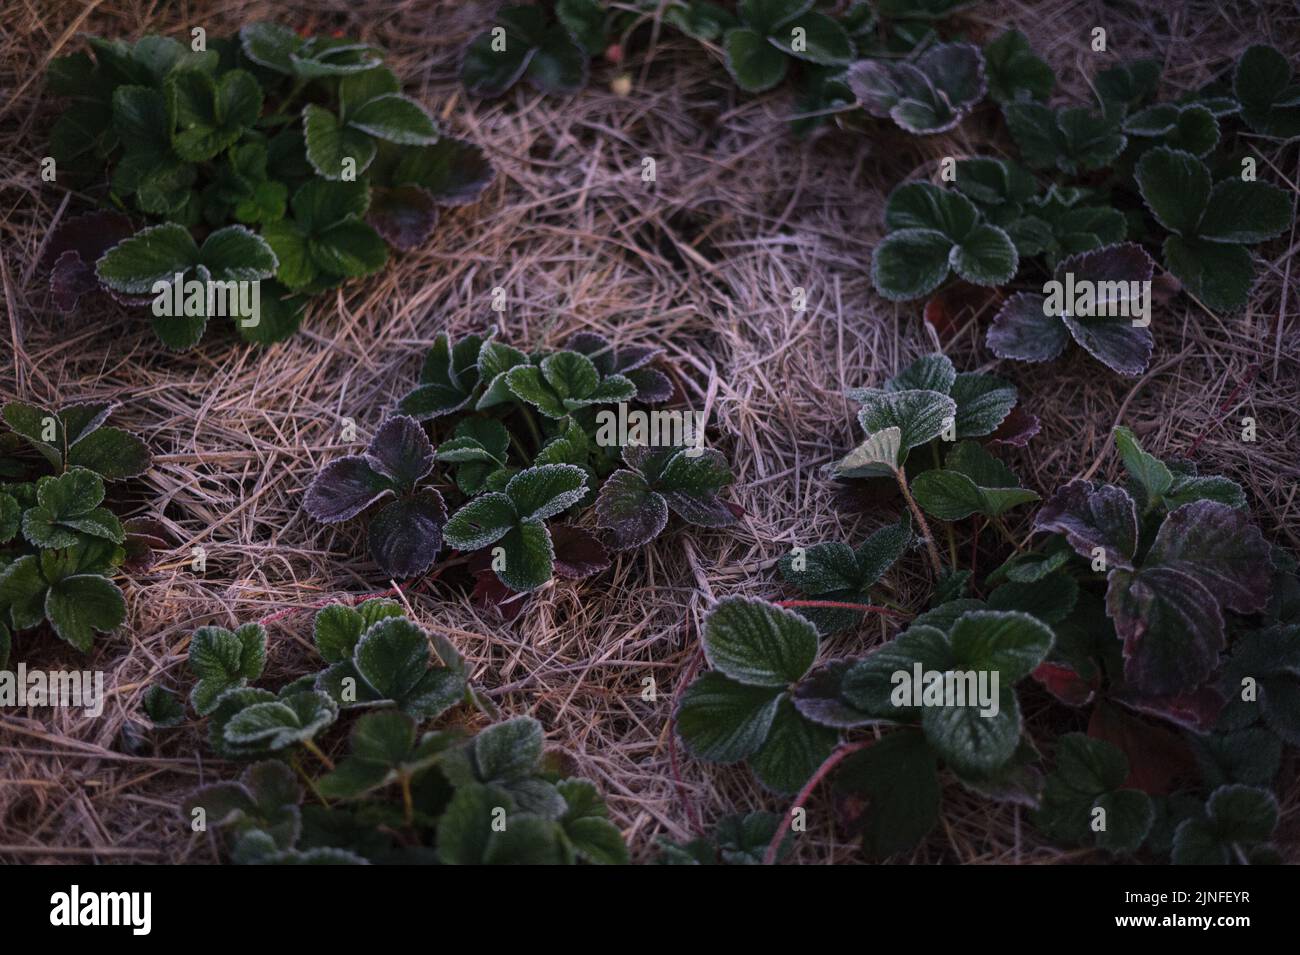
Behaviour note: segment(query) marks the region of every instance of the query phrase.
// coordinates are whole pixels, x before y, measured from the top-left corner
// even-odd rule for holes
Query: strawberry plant
[[[404,577],[422,573],[432,565],[442,547],[442,532],[448,518],[444,498],[426,479],[434,467],[434,449],[416,419],[401,415],[386,419],[362,455],[348,455],[328,464],[309,487],[303,503],[304,510],[317,521],[336,523],[349,520],[382,500],[386,503],[372,515],[367,533],[372,557],[387,574]]]
[[[1140,246],[1127,242],[1068,257],[1058,265],[1053,279],[1064,289],[1068,281],[1086,290],[1086,297],[1079,302],[1064,300],[1052,304],[1045,295],[1021,292],[1009,296],[987,330],[987,345],[997,357],[1034,362],[1052,360],[1062,353],[1071,338],[1093,356],[1113,370],[1126,375],[1138,375],[1148,367],[1154,341],[1149,327],[1121,315],[1135,314],[1132,309],[1144,283],[1150,282],[1155,264]]]
[[[1213,184],[1210,169],[1193,153],[1161,146],[1145,152],[1134,170],[1144,202],[1157,221],[1170,232],[1163,245],[1165,267],[1179,279],[1188,291],[1214,309],[1228,311],[1243,307],[1255,278],[1253,260],[1245,247],[1279,236],[1291,226],[1291,203],[1285,191],[1270,184],[1230,177]]]
[[[740,88],[748,92],[763,92],[776,86],[785,78],[791,58],[825,66],[845,67],[854,57],[854,46],[847,32],[834,18],[813,9],[813,0],[742,0],[738,6],[739,25],[727,31],[723,40],[727,69]]]
[[[783,578],[813,602],[872,605],[880,602],[871,589],[913,542],[910,520],[905,516],[899,523],[880,528],[856,549],[839,542],[820,543],[781,558],[778,567]],[[857,621],[858,616],[852,608],[828,607],[800,607],[800,613],[812,622],[823,635],[846,629]]]
[[[125,599],[112,578],[128,559],[128,549],[148,549],[144,541],[135,538],[131,522],[124,523],[105,505],[106,483],[138,476],[148,469],[151,460],[147,448],[136,435],[104,424],[115,406],[104,402],[76,403],[52,410],[15,401],[6,404],[1,415],[12,431],[13,447],[25,442],[55,473],[38,475],[29,462],[17,456],[5,459],[4,477],[18,479],[0,483],[0,658],[9,659],[13,632],[34,629],[47,622],[54,634],[85,653],[91,650],[95,632],[110,632],[125,620]]]
[[[1123,752],[1108,742],[1079,733],[1069,733],[1057,741],[1055,770],[1046,777],[1041,806],[1036,816],[1036,824],[1055,841],[1066,844],[1094,844],[1099,848],[1116,853],[1130,853],[1138,848],[1151,830],[1156,814],[1148,793],[1123,786],[1129,775],[1128,761]],[[1098,818],[1106,820],[1103,828],[1095,828],[1092,824]]]
[[[878,293],[891,300],[917,299],[935,290],[955,271],[962,279],[977,285],[996,286],[1012,280],[1019,266],[1018,250],[1005,230],[984,219],[976,205],[959,193],[922,182],[902,184],[892,192],[885,206],[885,224],[890,233],[877,245],[872,258],[872,279]]]
[[[854,791],[872,791],[879,776],[908,776],[906,787],[872,803],[911,837],[919,838],[935,823],[938,799],[915,798],[922,789],[937,794],[937,766],[941,759],[976,789],[1013,786],[1008,780],[1023,761],[1020,711],[1012,685],[1028,676],[1051,648],[1054,636],[1046,625],[1023,613],[959,609],[926,615],[886,646],[862,658],[832,660],[815,667],[818,651],[817,629],[801,615],[755,599],[729,598],[719,602],[706,619],[702,647],[712,670],[696,679],[680,696],[676,715],[678,731],[689,752],[705,761],[731,763],[747,759],[757,779],[773,791],[791,793],[803,786],[832,756],[841,732],[869,725],[895,722],[908,728],[883,738],[875,755],[858,754],[845,761],[837,780]],[[900,704],[894,673],[912,673],[914,666],[941,673],[949,670],[996,671],[1002,681],[984,710],[975,705],[953,707]],[[899,832],[892,825],[869,838],[870,851],[885,850]]]
[[[1300,134],[1300,89],[1295,82],[1293,69],[1284,56],[1275,48],[1264,45],[1253,45],[1246,50],[1237,63],[1233,78],[1233,93],[1240,106],[1242,118],[1254,132],[1284,140]]]
[[[963,42],[931,46],[914,61],[863,60],[853,64],[847,75],[847,84],[870,116],[888,118],[905,131],[916,134],[935,134],[954,129],[986,93],[983,56],[977,47]]]
[[[562,349],[529,354],[494,339],[495,330],[454,341],[445,333],[437,336],[422,365],[419,384],[398,402],[400,414],[385,421],[364,454],[346,456],[327,465],[309,487],[303,507],[311,517],[331,524],[346,521],[383,502],[369,519],[370,554],[385,575],[403,577],[422,574],[432,566],[445,543],[468,554],[482,595],[534,591],[557,575],[571,580],[599,572],[610,564],[605,546],[623,550],[647,543],[665,529],[670,511],[698,526],[719,527],[735,522],[735,514],[719,495],[733,479],[723,455],[700,446],[701,431],[654,435],[630,425],[623,436],[613,427],[619,414],[631,419],[627,404],[652,405],[669,400],[675,392],[670,378],[652,364],[662,352],[647,346],[615,346],[599,334],[578,333]],[[582,528],[556,519],[593,504],[600,539]],[[449,469],[452,483],[434,487],[438,462]],[[460,501],[449,518],[439,486]],[[435,447],[424,429],[448,429]],[[620,412],[596,409],[617,404]]]
[[[543,750],[542,726],[531,718],[517,718],[494,724],[469,737],[457,728],[420,733],[416,718],[392,709],[362,715],[352,730],[349,755],[311,785],[324,805],[302,806],[302,789],[283,762],[268,761],[251,765],[237,781],[217,783],[192,792],[181,807],[186,822],[199,818],[218,829],[237,863],[437,863],[446,864],[573,863],[619,864],[628,861],[622,835],[610,821],[596,788],[588,781],[557,772]]]
[[[401,93],[398,80],[371,46],[334,38],[304,37],[273,23],[252,23],[233,36],[210,39],[205,50],[192,51],[171,38],[149,35],[131,44],[91,37],[86,51],[54,59],[47,71],[50,91],[71,101],[51,130],[51,152],[64,179],[99,195],[114,219],[72,219],[56,238],[51,283],[59,307],[72,308],[80,295],[102,286],[126,304],[154,303],[153,329],[170,349],[196,346],[212,316],[234,310],[229,298],[217,299],[210,291],[237,283],[259,283],[251,303],[240,297],[238,330],[250,342],[280,341],[295,330],[308,297],[382,268],[390,245],[407,250],[426,241],[436,226],[439,207],[459,205],[475,198],[492,178],[491,168],[477,148],[441,134],[425,107]],[[191,295],[190,282],[199,282],[208,294]]]
[[[935,354],[922,357],[878,388],[851,389],[847,394],[862,405],[857,419],[867,436],[865,441],[829,469],[830,476],[841,479],[886,477],[895,480],[917,522],[929,552],[936,581],[946,575],[923,511],[948,521],[978,513],[993,519],[1012,506],[1037,499],[1037,495],[1020,488],[1017,478],[980,446],[966,439],[993,437],[1011,417],[1019,398],[1015,387],[995,376],[976,373],[957,373],[947,356]],[[908,480],[906,465],[913,450],[929,447],[930,460],[914,486]],[[940,465],[939,439],[958,443]]]

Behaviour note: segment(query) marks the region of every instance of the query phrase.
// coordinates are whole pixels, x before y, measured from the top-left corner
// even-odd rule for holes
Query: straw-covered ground
[[[175,806],[194,785],[232,772],[211,758],[200,727],[144,732],[144,751],[130,756],[122,739],[151,683],[189,691],[185,654],[193,628],[271,617],[267,686],[315,668],[308,609],[332,598],[389,588],[365,558],[356,522],[327,530],[301,513],[303,490],[321,464],[358,446],[341,438],[345,416],[365,440],[415,378],[421,356],[438,332],[481,330],[499,317],[506,340],[524,347],[556,343],[578,328],[665,347],[690,406],[708,412],[710,440],[733,460],[744,520],[729,532],[673,531],[595,579],[546,587],[511,624],[470,602],[456,572],[403,593],[423,624],[449,634],[504,712],[534,715],[602,790],[637,859],[651,858],[656,836],[684,840],[728,811],[783,807],[742,769],[707,768],[674,749],[669,728],[673,697],[698,669],[698,626],[711,601],[729,594],[781,595],[773,563],[792,546],[835,538],[856,541],[898,512],[898,500],[846,502],[820,474],[858,435],[843,387],[877,383],[933,344],[917,303],[893,305],[872,292],[868,266],[888,188],[988,142],[999,126],[985,105],[951,137],[911,138],[884,123],[801,142],[787,134],[788,98],[738,94],[714,52],[672,36],[625,64],[635,84],[626,98],[609,91],[612,67],[596,66],[590,88],[574,98],[545,98],[522,86],[498,101],[467,98],[455,79],[462,47],[487,23],[491,5],[430,0],[318,0],[312,4],[195,0],[11,0],[0,27],[0,151],[5,157],[0,204],[0,273],[6,317],[0,394],[46,403],[105,397],[123,401],[115,422],[143,434],[156,454],[153,471],[119,491],[128,513],[160,516],[175,545],[152,570],[126,580],[129,625],[97,642],[89,662],[51,636],[19,639],[27,666],[103,668],[111,697],[98,720],[71,709],[0,712],[0,861],[213,861],[213,843],[188,831]],[[453,133],[483,145],[500,174],[478,203],[445,216],[431,243],[314,305],[298,336],[269,348],[246,347],[224,328],[187,354],[165,352],[141,315],[96,298],[70,318],[54,310],[35,263],[53,226],[86,204],[38,175],[57,105],[39,78],[50,57],[78,48],[82,32],[132,39],[151,31],[185,38],[194,24],[220,35],[258,18],[319,32],[341,31],[387,48],[393,68]],[[992,369],[1016,382],[1044,431],[1009,463],[1042,495],[1074,475],[1115,472],[1108,434],[1117,421],[1133,426],[1155,453],[1187,453],[1242,482],[1269,539],[1300,550],[1300,345],[1294,232],[1260,248],[1262,277],[1243,314],[1216,316],[1180,295],[1156,308],[1156,358],[1140,380],[1116,377],[1076,350],[1042,367],[995,362],[983,346],[982,321],[967,314],[943,347],[963,369]],[[1152,54],[1164,63],[1165,95],[1205,83],[1252,41],[1300,51],[1300,17],[1293,3],[1139,2],[1011,2],[980,5],[964,17],[976,39],[1015,24],[1055,67],[1064,93],[1082,98],[1090,76],[1117,59]],[[910,862],[1090,861],[1048,847],[1017,810],[970,797],[954,784],[946,787],[943,820]],[[858,861],[862,855],[833,825],[828,801],[814,797],[797,861]],[[1081,718],[1030,686],[1023,693],[1030,732],[1079,730]],[[1262,176],[1296,191],[1297,151],[1256,140]],[[897,600],[918,607],[929,583],[922,553],[902,561]],[[838,649],[861,651],[894,631],[877,617],[841,639]],[[1283,792],[1283,843],[1296,843],[1300,785]],[[1086,45],[1092,25],[1107,28],[1111,54],[1099,57]],[[1242,443],[1239,419],[1256,418],[1260,440]],[[503,317],[489,309],[493,286],[509,293]],[[1033,508],[1021,508],[1010,529],[1023,539]],[[206,573],[190,570],[191,548],[207,549]],[[642,157],[657,160],[657,182],[642,182]],[[808,290],[807,311],[791,311],[793,287]],[[656,679],[657,700],[642,699],[645,677]],[[990,533],[980,560],[1001,559]],[[337,727],[324,746],[338,751],[345,732]]]

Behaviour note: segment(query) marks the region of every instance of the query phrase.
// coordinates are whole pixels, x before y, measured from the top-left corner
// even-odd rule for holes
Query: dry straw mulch
[[[270,626],[268,686],[314,668],[309,609],[330,598],[388,588],[364,559],[358,526],[324,530],[299,511],[304,488],[321,464],[358,446],[341,440],[341,418],[354,418],[364,441],[411,382],[436,332],[481,330],[491,322],[490,289],[508,290],[503,336],[516,345],[554,344],[578,328],[666,346],[691,406],[708,411],[713,444],[733,458],[745,520],[731,532],[674,531],[596,579],[547,587],[512,624],[468,602],[462,585],[437,580],[404,593],[422,623],[450,634],[505,712],[534,715],[603,791],[638,860],[650,857],[655,836],[686,839],[727,811],[783,807],[740,770],[705,767],[672,750],[669,720],[673,695],[698,667],[698,625],[712,600],[730,594],[779,595],[773,564],[790,546],[834,538],[856,541],[898,512],[898,501],[843,501],[819,472],[857,437],[843,386],[875,384],[931,345],[916,304],[892,305],[871,292],[868,265],[885,193],[903,178],[934,174],[940,156],[969,154],[997,131],[994,111],[984,106],[952,137],[919,140],[879,123],[870,135],[834,133],[807,143],[787,135],[788,98],[737,94],[714,53],[672,37],[627,63],[635,88],[625,99],[608,92],[609,68],[596,69],[590,89],[571,99],[544,98],[525,88],[493,102],[467,99],[454,79],[462,46],[487,23],[490,5],[429,0],[318,0],[314,3],[12,0],[0,28],[0,151],[6,158],[0,219],[0,273],[6,317],[0,396],[48,402],[107,397],[125,401],[118,422],[142,433],[157,454],[153,471],[123,491],[128,513],[161,515],[177,546],[150,572],[125,581],[130,625],[98,643],[88,662],[53,638],[24,635],[18,645],[29,666],[103,668],[111,696],[99,720],[68,709],[0,713],[0,861],[215,861],[214,844],[187,831],[174,809],[186,790],[234,771],[212,759],[199,729],[148,732],[145,756],[126,755],[120,737],[153,682],[187,691],[186,650],[192,628],[282,615]],[[35,263],[52,226],[84,205],[37,175],[56,104],[43,94],[39,73],[51,57],[78,47],[81,31],[132,39],[150,31],[185,37],[196,24],[217,35],[266,17],[318,32],[340,30],[386,48],[400,77],[455,133],[484,145],[500,175],[479,203],[446,216],[429,246],[315,304],[297,337],[265,350],[242,346],[223,328],[186,355],[165,352],[138,313],[95,301],[70,318],[53,311]],[[1136,381],[1109,374],[1077,350],[1044,367],[992,362],[975,319],[943,346],[962,368],[995,370],[1016,382],[1044,432],[1010,463],[1041,494],[1077,474],[1114,474],[1108,434],[1117,421],[1133,426],[1156,453],[1196,452],[1202,468],[1236,477],[1272,541],[1300,550],[1297,293],[1294,232],[1260,249],[1263,276],[1244,314],[1217,316],[1179,295],[1154,314],[1157,348],[1151,371]],[[1056,69],[1066,93],[1086,96],[1088,78],[1117,59],[1152,54],[1165,63],[1165,95],[1206,82],[1252,41],[1300,50],[1300,14],[1293,3],[1117,2],[987,3],[965,18],[977,39],[1016,24]],[[1029,862],[1091,859],[1050,849],[1017,810],[985,803],[949,785],[942,822],[911,862]],[[802,862],[860,860],[816,796],[795,857]],[[1024,704],[1031,733],[1079,730],[1081,720],[1030,687]],[[1300,178],[1296,149],[1254,141],[1263,176],[1294,191]],[[919,606],[929,579],[920,554],[902,562],[898,600]],[[861,651],[894,632],[872,619],[833,649]],[[1284,839],[1294,841],[1300,794],[1294,780],[1283,794]],[[1111,54],[1096,56],[1086,45],[1091,26],[1107,28]],[[1243,415],[1258,421],[1257,443],[1238,440]],[[191,547],[207,549],[206,574],[189,570]],[[657,183],[641,182],[642,157],[657,160]],[[793,287],[808,290],[807,312],[790,310]],[[641,699],[647,676],[659,687],[656,702]],[[1032,508],[1010,526],[1023,539]]]

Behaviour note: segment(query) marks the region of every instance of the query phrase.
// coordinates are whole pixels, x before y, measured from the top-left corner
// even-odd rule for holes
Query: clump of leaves
[[[716,450],[693,448],[652,448],[630,445],[624,449],[623,458],[627,467],[611,474],[602,487],[596,503],[597,525],[608,532],[617,550],[645,545],[659,535],[666,525],[670,511],[689,523],[706,527],[722,527],[735,523],[735,514],[719,496],[721,490],[734,480],[726,459]]]
[[[138,436],[104,424],[115,406],[104,402],[75,403],[51,410],[13,400],[4,406],[3,417],[13,432],[5,440],[6,449],[15,451],[24,443],[33,448],[55,473],[36,476],[29,462],[18,456],[4,457],[2,478],[15,480],[0,484],[0,655],[8,660],[13,632],[35,628],[47,621],[56,635],[85,653],[91,649],[95,631],[110,632],[125,620],[125,599],[111,578],[128,559],[128,549],[139,551],[144,542],[104,504],[107,491],[105,480],[116,481],[140,475],[150,466],[149,452]]]
[[[776,86],[786,77],[791,58],[823,66],[843,67],[849,64],[855,53],[853,42],[843,26],[832,17],[813,9],[813,0],[741,0],[738,6],[740,25],[727,31],[723,40],[727,68],[739,87],[748,92],[763,92]]]
[[[1243,53],[1237,64],[1233,79],[1233,93],[1240,104],[1243,119],[1257,133],[1282,139],[1289,139],[1300,134],[1300,84],[1296,83],[1292,67],[1283,54],[1271,46],[1253,45]]]
[[[1015,506],[1039,500],[1038,493],[1020,487],[1019,480],[1010,469],[995,458],[979,442],[967,440],[955,444],[947,454],[942,467],[920,473],[913,481],[912,490],[918,504],[928,515],[947,521],[959,520],[977,514],[995,518]]]
[[[911,521],[905,515],[899,523],[882,527],[870,536],[856,550],[841,542],[824,542],[783,556],[778,565],[782,577],[806,597],[819,601],[872,605],[878,603],[871,589],[912,543]],[[811,621],[823,635],[848,628],[858,620],[858,611],[846,608],[802,607],[798,611]]]
[[[955,128],[986,93],[984,58],[978,47],[965,43],[933,45],[913,61],[863,60],[852,64],[847,75],[847,83],[869,115],[890,119],[907,132],[918,134],[935,134]]]
[[[191,706],[199,716],[209,715],[216,709],[220,697],[228,690],[246,686],[249,680],[254,680],[261,676],[265,664],[267,634],[260,624],[252,623],[244,625],[233,631],[217,626],[200,627],[192,633],[188,655],[188,667],[199,678],[190,695]]]
[[[72,468],[86,469],[109,481],[122,480],[142,475],[150,467],[150,456],[147,447],[139,437],[125,430],[104,425],[118,405],[106,402],[81,402],[50,409],[13,400],[5,405],[2,412],[5,423],[39,453],[57,471],[62,472]]]
[[[527,717],[497,723],[468,738],[459,730],[420,731],[416,717],[392,709],[362,715],[352,730],[349,755],[314,783],[314,792],[328,805],[301,807],[302,793],[289,769],[279,762],[256,763],[235,783],[219,783],[190,794],[182,808],[188,823],[201,816],[226,834],[233,861],[244,863],[425,863],[458,864],[625,863],[629,857],[620,832],[608,819],[605,807],[592,783],[560,773],[544,752],[542,725]]]
[[[363,454],[346,456],[328,464],[313,481],[304,497],[303,509],[316,520],[331,524],[349,520],[383,499],[388,501],[369,519],[368,546],[373,559],[386,574],[399,577],[414,576],[428,570],[441,550],[447,513],[443,496],[425,481],[434,467],[434,450],[422,427],[414,418],[400,415],[386,419]]]
[[[462,62],[460,76],[462,82],[470,93],[483,96],[500,96],[524,77],[541,93],[575,93],[587,83],[589,55],[569,27],[578,25],[572,18],[564,16],[554,18],[543,6],[508,6],[499,11],[492,26],[472,40]]]
[[[724,457],[702,447],[703,435],[649,427],[651,412],[626,409],[631,402],[648,405],[666,402],[676,393],[670,378],[655,365],[663,350],[645,345],[617,345],[595,333],[575,333],[560,350],[528,353],[497,340],[493,329],[456,340],[440,332],[423,361],[419,384],[399,401],[400,416],[387,421],[367,452],[331,463],[313,482],[304,505],[311,516],[331,522],[348,520],[391,491],[398,497],[370,520],[371,552],[380,568],[392,577],[424,573],[436,559],[443,533],[452,546],[472,553],[468,566],[476,579],[475,598],[499,604],[513,592],[533,591],[557,575],[572,580],[600,572],[611,563],[604,543],[582,527],[554,523],[556,517],[596,502],[596,524],[613,547],[627,548],[647,542],[664,529],[669,508],[693,524],[719,527],[736,519],[717,494],[733,480]],[[444,489],[460,500],[449,523],[434,508],[433,466],[445,464],[455,485]],[[401,464],[387,463],[378,448],[390,430],[400,435]],[[447,429],[435,449],[424,429]],[[421,522],[409,519],[412,508],[427,512]],[[407,477],[400,487],[392,484],[399,471]],[[394,508],[403,518],[384,518]],[[620,450],[628,467],[618,469]],[[600,406],[620,404],[618,413]],[[653,412],[673,417],[687,412]]]
[[[1082,106],[1052,108],[1032,100],[1018,100],[1003,104],[1003,112],[1008,128],[1018,147],[1024,163],[1034,169],[1055,169],[1072,176],[1110,166],[1123,151],[1128,140],[1113,118]]]
[[[1277,828],[1279,813],[1276,797],[1266,789],[1241,785],[1227,785],[1216,789],[1210,796],[1202,812],[1180,824],[1175,834],[1172,850],[1172,861],[1176,864],[1207,865],[1248,864],[1275,864],[1281,861],[1279,852],[1269,841]]]
[[[1180,694],[1203,684],[1212,674],[1225,643],[1224,610],[1247,614],[1262,610],[1268,598],[1271,566],[1267,544],[1244,511],[1214,500],[1196,500],[1174,507],[1161,519],[1140,523],[1136,501],[1121,487],[1076,479],[1059,490],[1037,516],[1034,529],[1062,534],[1073,549],[1107,575],[1106,609],[1123,644],[1125,678],[1141,692],[1155,696]],[[1170,488],[1171,471],[1159,469],[1146,489],[1149,498],[1159,498]]]
[[[1067,844],[1090,844],[1117,854],[1132,853],[1146,840],[1154,819],[1154,808],[1146,792],[1124,786],[1129,774],[1128,760],[1123,752],[1108,742],[1079,733],[1063,735],[1057,742],[1055,770],[1046,778],[1041,807],[1035,818],[1036,824],[1055,841]]]
[[[974,285],[998,286],[1013,278],[1020,264],[1017,249],[1005,230],[985,220],[975,204],[959,193],[923,181],[902,184],[893,191],[886,203],[885,224],[889,232],[873,252],[872,279],[878,293],[891,300],[908,300],[925,296],[939,287],[953,272]]]
[[[830,469],[836,478],[895,476],[905,465],[911,451],[942,437],[953,441],[992,436],[1008,418],[1019,401],[1016,387],[996,376],[980,373],[958,373],[948,357],[938,353],[924,356],[877,388],[850,389],[846,394],[862,405],[857,418],[868,439]]]
[[[472,551],[498,544],[500,565],[493,567],[500,581],[513,590],[523,592],[533,590],[550,580],[554,569],[555,549],[545,521],[561,514],[582,499],[587,490],[586,475],[580,467],[566,464],[548,464],[524,470],[512,477],[503,491],[487,493],[470,501],[452,515],[444,531],[448,542],[458,549]]]
[[[830,754],[837,738],[834,730],[803,715],[795,704],[796,687],[815,663],[819,637],[813,624],[798,614],[756,599],[733,597],[720,601],[705,619],[702,648],[713,670],[700,676],[681,694],[676,713],[677,730],[691,755],[710,762],[733,763],[747,760],[762,785],[781,793],[794,793]]]
[[[49,89],[71,101],[53,128],[50,147],[60,173],[75,185],[104,193],[105,202],[151,224],[132,235],[131,221],[110,220],[112,243],[85,234],[90,222],[79,222],[64,236],[51,280],[58,304],[71,309],[79,296],[102,285],[127,304],[172,294],[176,275],[183,281],[261,283],[258,312],[237,322],[241,336],[256,343],[281,340],[296,330],[307,297],[381,268],[389,256],[385,238],[403,250],[428,239],[441,206],[459,205],[475,197],[491,178],[491,169],[477,148],[442,135],[424,107],[400,92],[400,83],[371,47],[341,39],[301,36],[274,23],[252,23],[236,36],[209,38],[207,50],[194,52],[172,38],[147,36],[132,44],[89,37],[90,50],[54,59],[48,70]],[[167,347],[189,349],[201,339],[217,299],[184,291],[183,314],[154,318],[153,327]],[[201,245],[194,238],[198,228],[208,233]]]
[[[1113,370],[1129,376],[1141,374],[1149,364],[1153,343],[1148,314],[1146,324],[1130,316],[1135,315],[1154,270],[1154,263],[1141,247],[1130,242],[1071,256],[1057,265],[1052,296],[1018,291],[1007,299],[987,330],[987,345],[999,357],[1031,362],[1048,361],[1061,355],[1071,337],[1091,355]],[[1080,291],[1073,297],[1068,293],[1076,288]]]
[[[326,694],[342,708],[392,706],[417,719],[434,719],[468,697],[467,667],[453,645],[440,634],[431,635],[406,617],[400,604],[390,600],[372,599],[354,607],[336,603],[317,612],[314,625],[315,646],[328,665],[315,679],[315,689]],[[437,661],[431,660],[431,645]]]
[[[1145,204],[1157,221],[1172,233],[1163,244],[1165,267],[1179,279],[1188,291],[1213,309],[1234,310],[1244,306],[1255,277],[1254,265],[1247,246],[1278,236],[1291,225],[1291,204],[1285,192],[1272,184],[1230,177],[1213,184],[1210,169],[1192,153],[1160,146],[1143,153],[1134,172]]]

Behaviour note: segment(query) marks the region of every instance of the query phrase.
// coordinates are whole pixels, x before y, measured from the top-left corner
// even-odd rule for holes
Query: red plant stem
[[[1255,362],[1247,370],[1246,374],[1230,394],[1219,406],[1220,418],[1237,399],[1243,390],[1250,386],[1262,369],[1261,363]],[[1220,421],[1212,421],[1203,428],[1201,432],[1195,440],[1188,452],[1189,457],[1195,454],[1213,426]]]
[[[793,821],[794,814],[798,809],[802,808],[821,781],[845,758],[874,744],[876,739],[862,741],[841,745],[826,759],[798,793],[785,818],[778,828],[764,854],[763,862],[766,866],[775,864],[780,845]]]
[[[776,605],[783,608],[822,608],[855,610],[867,613],[876,613],[902,619],[910,619],[910,615],[885,607],[848,602],[820,600],[812,600],[794,599],[790,600],[775,601]]]

